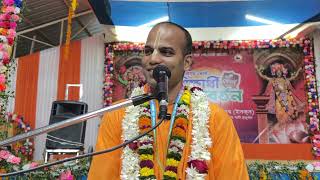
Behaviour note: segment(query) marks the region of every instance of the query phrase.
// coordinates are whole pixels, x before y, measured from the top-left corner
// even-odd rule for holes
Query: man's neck
[[[174,103],[176,98],[178,95],[178,94],[180,91],[183,84],[182,81],[180,82],[175,86],[173,88],[169,87],[169,91],[168,96],[169,104],[173,104]]]

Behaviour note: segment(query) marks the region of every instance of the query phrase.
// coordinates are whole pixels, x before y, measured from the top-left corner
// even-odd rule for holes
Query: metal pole
[[[36,35],[34,35],[32,39],[33,39],[31,43],[30,50],[30,54],[34,53],[33,52],[34,47],[36,38]]]
[[[61,21],[60,35],[60,42],[59,40],[60,44],[58,45],[61,45],[63,41],[64,27],[64,20]]]
[[[133,101],[132,100],[129,100],[110,106],[82,115],[72,118],[66,120],[36,129],[37,130],[30,131],[26,133],[15,136],[4,140],[0,142],[0,147],[5,146],[18,141],[33,137],[41,134],[50,132],[56,130],[75,124],[79,123],[102,114],[105,112],[110,111],[124,107],[132,105]]]
[[[90,21],[83,27],[77,32],[73,35],[71,39],[73,39],[84,30],[85,30],[88,25],[92,22],[92,20]]]
[[[39,29],[55,24],[65,20],[67,20],[68,17],[67,17],[60,19],[47,23],[41,25],[28,29],[17,32],[17,35],[19,35],[29,32]],[[86,11],[76,14],[71,18],[73,18],[85,15],[90,14],[94,11],[90,10],[87,10],[89,11]]]
[[[21,34],[17,36],[19,36],[33,41],[52,47],[56,47],[53,45],[48,43],[38,40],[25,36]]]
[[[16,53],[18,41],[18,36],[16,36],[15,41],[13,48],[13,52],[12,57],[14,60],[16,57]]]

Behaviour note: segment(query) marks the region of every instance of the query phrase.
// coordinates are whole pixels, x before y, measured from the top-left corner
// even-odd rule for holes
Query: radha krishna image
[[[302,67],[297,63],[290,63],[294,61],[287,56],[281,56],[277,55],[272,58],[264,63],[265,67],[263,68],[260,66],[257,71],[260,77],[267,82],[266,88],[262,94],[269,97],[269,101],[266,105],[266,110],[268,111],[269,133],[269,143],[280,143],[284,144],[289,143],[304,143],[308,141],[307,125],[305,121],[305,117],[304,113],[305,109],[305,102],[303,98],[301,98],[301,94],[302,93],[298,94],[299,89],[295,88],[292,83],[294,81],[299,81],[299,77]]]

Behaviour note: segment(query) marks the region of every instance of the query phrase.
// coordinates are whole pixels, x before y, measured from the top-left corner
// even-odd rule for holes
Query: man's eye
[[[153,53],[153,49],[151,48],[145,48],[144,50],[144,54],[147,56],[151,55]]]
[[[160,49],[160,53],[165,56],[173,56],[174,54],[175,53],[171,50],[167,49]]]

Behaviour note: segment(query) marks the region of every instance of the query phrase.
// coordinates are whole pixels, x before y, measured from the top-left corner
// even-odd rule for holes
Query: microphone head
[[[163,65],[160,65],[156,66],[153,70],[153,78],[158,82],[160,77],[161,77],[162,74],[166,74],[168,78],[168,80],[171,76],[171,72],[167,66]]]

